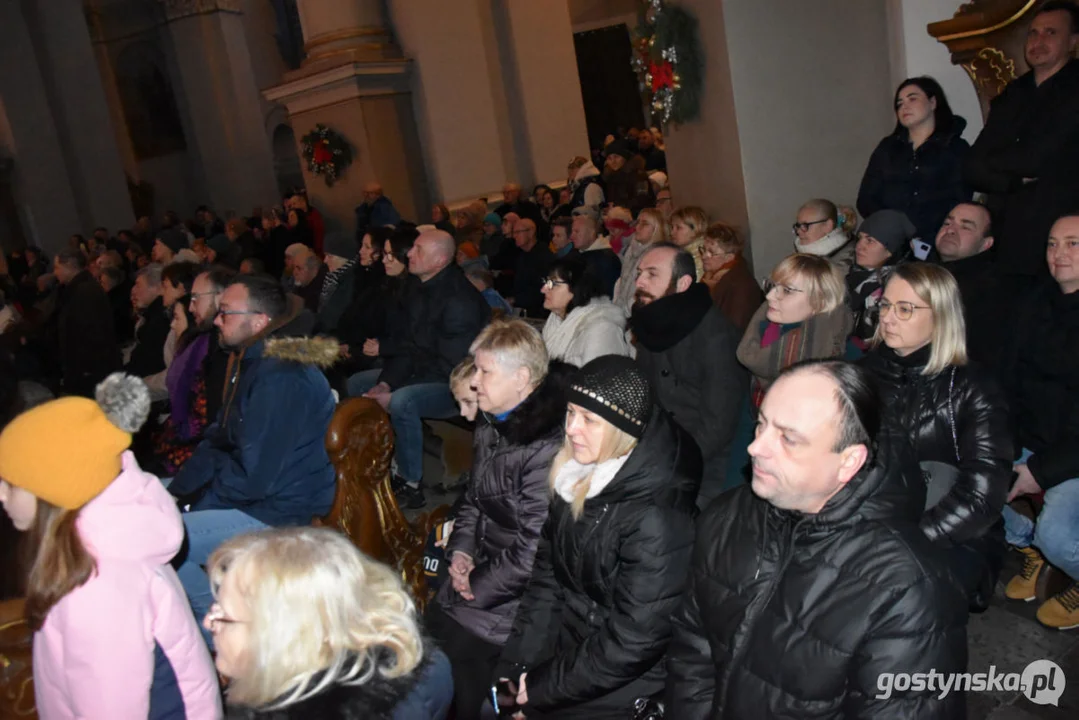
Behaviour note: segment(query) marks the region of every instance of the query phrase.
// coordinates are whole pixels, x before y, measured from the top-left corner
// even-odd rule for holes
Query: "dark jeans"
[[[480,720],[485,716],[481,714],[485,699],[489,698],[494,674],[502,649],[477,637],[444,613],[436,601],[432,601],[428,607],[426,617],[428,629],[450,660],[455,693],[454,703],[457,720]]]

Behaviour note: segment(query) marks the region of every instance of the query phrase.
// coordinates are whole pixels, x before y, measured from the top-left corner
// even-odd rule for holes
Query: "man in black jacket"
[[[92,398],[97,384],[121,366],[120,355],[115,336],[112,308],[104,291],[87,270],[85,257],[78,251],[62,251],[54,257],[54,275],[61,286],[58,297],[56,336],[53,342],[58,351],[61,388],[64,393]]]
[[[517,247],[521,252],[517,257],[513,283],[513,295],[512,302],[515,307],[524,310],[529,318],[544,318],[549,314],[544,308],[544,297],[541,290],[554,257],[546,243],[538,241],[536,223],[530,219],[524,218],[516,223],[513,232],[513,238]]]
[[[489,319],[490,310],[485,300],[455,263],[456,245],[451,235],[439,229],[421,233],[408,255],[410,272],[420,280],[419,288],[404,300],[404,323],[401,346],[390,354],[382,353],[383,369],[360,372],[348,380],[348,394],[353,397],[361,395],[375,399],[390,414],[396,437],[395,454],[397,465],[396,490],[407,508],[420,508],[426,503],[421,486],[423,470],[423,418],[444,418],[456,416],[458,410],[448,384],[450,372],[468,354],[470,345]]]
[[[164,356],[164,345],[170,329],[171,320],[164,306],[161,265],[153,263],[138,272],[131,293],[131,302],[137,316],[135,328],[135,344],[124,367],[125,372],[141,378],[146,378],[164,370],[166,366]]]
[[[986,367],[995,368],[1000,352],[1001,328],[1008,327],[1009,311],[1014,305],[1015,298],[1005,297],[1001,289],[994,256],[990,251],[994,244],[992,221],[989,209],[980,203],[964,202],[957,205],[950,211],[936,236],[935,259],[956,278],[963,302],[966,323],[967,349],[970,358]]]
[[[1067,574],[1074,581],[1067,589],[1044,602],[1037,612],[1038,620],[1049,627],[1064,629],[1079,627],[1079,487],[1079,295],[1079,214],[1061,217],[1053,226],[1048,239],[1047,262],[1052,277],[1037,287],[1019,311],[1011,337],[1011,348],[1001,374],[1008,391],[1016,452],[1022,450],[1014,468],[1018,475],[1007,500],[1044,491],[1044,504],[1036,523],[1006,506],[1003,513],[1008,541],[1025,555],[1024,569],[1006,587],[1006,596],[1015,600],[1034,600],[1038,576],[1048,561]]]
[[[644,254],[639,263],[634,307],[629,324],[636,340],[637,360],[646,373],[661,405],[696,440],[704,459],[704,471],[697,503],[702,510],[722,492],[729,450],[748,385],[748,379],[735,354],[740,338],[738,330],[714,304],[707,286],[695,281],[696,271],[692,256],[676,246],[664,243],[656,246]]]
[[[1044,4],[1033,18],[1026,42],[1026,59],[1032,70],[1010,83],[993,102],[986,124],[967,157],[965,177],[974,190],[989,193],[988,204],[996,221],[996,240],[999,263],[1013,296],[1030,286],[1034,277],[1046,273],[1043,259],[1049,228],[1060,214],[1071,210],[1079,196],[1079,176],[1073,171],[1079,160],[1079,62],[1071,57],[1079,41],[1079,8],[1071,2],[1053,0]]]
[[[965,718],[964,693],[937,683],[967,669],[967,599],[916,524],[925,500],[921,477],[909,443],[900,432],[881,426],[881,404],[865,369],[837,361],[816,361],[789,369],[771,387],[760,408],[756,438],[751,445],[753,483],[726,494],[698,519],[696,543],[683,607],[674,615],[674,632],[668,658],[667,715],[679,719],[765,717],[868,718]],[[912,676],[929,684],[928,689],[908,691]]]

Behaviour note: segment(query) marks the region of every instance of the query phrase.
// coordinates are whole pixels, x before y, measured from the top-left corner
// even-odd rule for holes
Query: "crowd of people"
[[[208,207],[184,224],[172,213],[113,235],[103,227],[47,258],[35,247],[9,254],[0,273],[0,498],[15,530],[26,532],[23,571],[4,587],[23,595],[35,642],[36,695],[42,717],[220,717],[232,708],[248,717],[419,718],[477,718],[494,711],[528,718],[965,717],[963,692],[879,691],[884,673],[967,672],[966,619],[986,608],[1001,578],[1008,599],[1030,602],[1049,564],[1068,575],[1071,585],[1039,606],[1037,619],[1050,628],[1079,628],[1079,365],[1079,208],[1066,161],[1079,154],[1072,104],[1079,101],[1079,7],[1055,0],[1038,9],[1025,48],[1031,69],[994,100],[985,128],[971,147],[939,84],[927,77],[906,79],[895,92],[896,126],[869,158],[855,206],[815,197],[792,209],[791,253],[756,282],[742,232],[671,195],[660,133],[641,129],[609,140],[593,158],[571,158],[564,187],[505,185],[500,204],[434,205],[427,225],[405,221],[376,182],[365,187],[354,233],[332,233],[301,191],[268,212],[223,221]],[[474,426],[474,465],[441,536],[446,562],[422,618],[396,572],[366,557],[336,532],[309,526],[333,504],[336,478],[323,441],[337,402],[367,397],[388,412],[395,435],[392,489],[405,509],[425,507],[424,421],[461,416]],[[999,578],[1009,545],[1023,556],[1019,575]]]

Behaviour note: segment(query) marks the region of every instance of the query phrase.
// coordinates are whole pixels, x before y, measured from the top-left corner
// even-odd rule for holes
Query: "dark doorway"
[[[645,122],[637,76],[630,65],[632,50],[628,26],[620,24],[574,34],[574,44],[590,146],[594,149],[601,148],[605,135],[616,133],[617,128],[643,127]]]

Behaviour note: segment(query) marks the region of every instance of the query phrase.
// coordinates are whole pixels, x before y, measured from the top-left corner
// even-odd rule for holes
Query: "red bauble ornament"
[[[652,77],[651,88],[654,93],[662,88],[668,88],[673,87],[674,82],[673,77],[674,72],[672,64],[668,61],[664,61],[658,64],[651,60],[649,67],[649,71]]]

